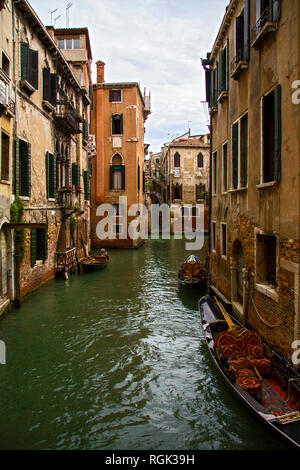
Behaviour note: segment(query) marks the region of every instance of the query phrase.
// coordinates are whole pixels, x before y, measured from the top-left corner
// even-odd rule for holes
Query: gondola
[[[194,255],[192,255],[187,258],[185,262],[181,267],[178,274],[178,279],[180,284],[184,286],[193,288],[198,287],[205,287],[207,278],[207,272],[205,264],[201,262],[199,258]]]
[[[83,271],[87,273],[93,272],[104,269],[107,265],[109,260],[109,257],[104,255],[94,255],[85,258],[81,260],[80,264]]]
[[[294,447],[300,450],[300,376],[282,357],[263,342],[259,334],[253,330],[249,330],[239,323],[225,310],[223,305],[215,297],[215,302],[209,295],[200,299],[199,304],[202,332],[212,359],[217,369],[229,387],[234,393],[248,408],[273,431],[283,438]]]

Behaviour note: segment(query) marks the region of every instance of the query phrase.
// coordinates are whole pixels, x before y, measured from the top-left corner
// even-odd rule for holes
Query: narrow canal
[[[51,282],[30,297],[21,308],[0,319],[0,339],[6,343],[6,365],[0,365],[0,449],[128,449],[132,450],[261,449],[284,449],[283,445],[250,416],[232,396],[215,371],[200,335],[197,301],[202,293],[181,290],[177,282],[178,267],[191,252],[185,252],[185,241],[167,240],[148,241],[138,251],[111,250],[111,260],[108,268],[98,273],[73,275],[68,282],[61,279]]]

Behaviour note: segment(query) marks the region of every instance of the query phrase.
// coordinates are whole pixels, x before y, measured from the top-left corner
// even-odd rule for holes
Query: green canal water
[[[177,283],[177,273],[180,265],[191,252],[185,252],[185,240],[148,240],[139,250],[112,250],[110,265],[99,273],[72,275],[68,281],[58,279],[49,283],[33,295],[17,310],[0,319],[0,339],[6,343],[6,365],[0,365],[0,449],[127,449],[131,450],[284,449],[283,444],[265,430],[234,398],[214,369],[203,341],[200,336],[198,302],[202,292],[185,291]],[[205,255],[205,249],[199,255]]]

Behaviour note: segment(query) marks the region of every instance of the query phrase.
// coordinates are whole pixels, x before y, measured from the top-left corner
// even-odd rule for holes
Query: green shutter
[[[20,192],[20,143],[18,138],[16,138],[15,143],[15,193],[16,197],[19,196]]]
[[[32,229],[31,232],[31,264],[32,268],[36,263],[37,255],[37,236],[36,229]]]
[[[238,159],[239,139],[239,124],[237,121],[232,127],[232,177],[233,189],[237,189],[238,187]]]
[[[46,228],[41,230],[41,239],[42,257],[43,261],[45,261],[48,257],[48,229]]]
[[[20,192],[22,196],[30,197],[31,193],[31,146],[30,144],[26,142],[22,142],[22,147],[20,163],[21,169],[21,192]]]
[[[244,146],[243,151],[243,175],[244,179],[243,184],[246,186],[248,182],[248,115],[244,115],[246,116],[242,119],[243,125],[244,123],[243,130],[243,137],[244,141],[243,142]]]
[[[274,180],[279,182],[281,175],[281,87],[279,84],[274,91]]]
[[[89,172],[87,171],[83,171],[84,188],[85,200],[90,200],[90,195],[89,178]]]
[[[50,176],[49,153],[50,152],[46,151],[46,188],[47,200],[50,196],[50,181],[49,183]]]
[[[53,155],[53,198],[57,197],[56,196],[56,174],[57,164],[57,160],[56,155]]]
[[[80,184],[80,165],[76,165],[76,186],[78,186],[79,188]]]
[[[21,80],[25,80],[30,81],[28,80],[29,70],[29,46],[27,43],[21,42],[20,45],[20,49],[21,69]]]
[[[27,196],[30,197],[31,197],[31,144],[29,143],[27,143]]]

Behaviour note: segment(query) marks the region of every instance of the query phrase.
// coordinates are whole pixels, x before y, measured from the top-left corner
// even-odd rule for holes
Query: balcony
[[[257,22],[251,32],[251,46],[255,49],[260,49],[265,39],[266,35],[277,30],[277,22],[274,18],[278,13],[273,11],[274,7],[272,1],[272,5],[266,8]]]
[[[57,193],[57,204],[63,209],[66,216],[67,216],[78,211],[83,211],[84,209],[83,204],[84,206],[84,199],[82,196],[82,190],[78,188],[73,190],[71,187],[65,187],[59,189]]]
[[[81,122],[80,116],[78,114],[71,103],[67,101],[58,101],[54,115],[55,120],[58,127],[64,132],[68,134],[78,134],[82,132],[79,126],[79,122]]]
[[[248,68],[248,62],[247,60],[243,60],[243,49],[240,49],[237,54],[234,58],[230,65],[230,75],[233,79],[237,80],[240,75],[242,71]]]
[[[6,73],[0,68],[0,115],[1,115],[6,111],[9,106],[9,100],[10,102],[9,93],[9,80],[10,80]]]
[[[151,113],[151,94],[149,91],[149,95],[146,95],[146,90],[144,90],[144,104],[145,102],[144,111],[144,119],[146,120]]]
[[[65,272],[72,268],[76,265],[76,249],[75,247],[63,252],[56,252],[56,271],[59,272]]]

